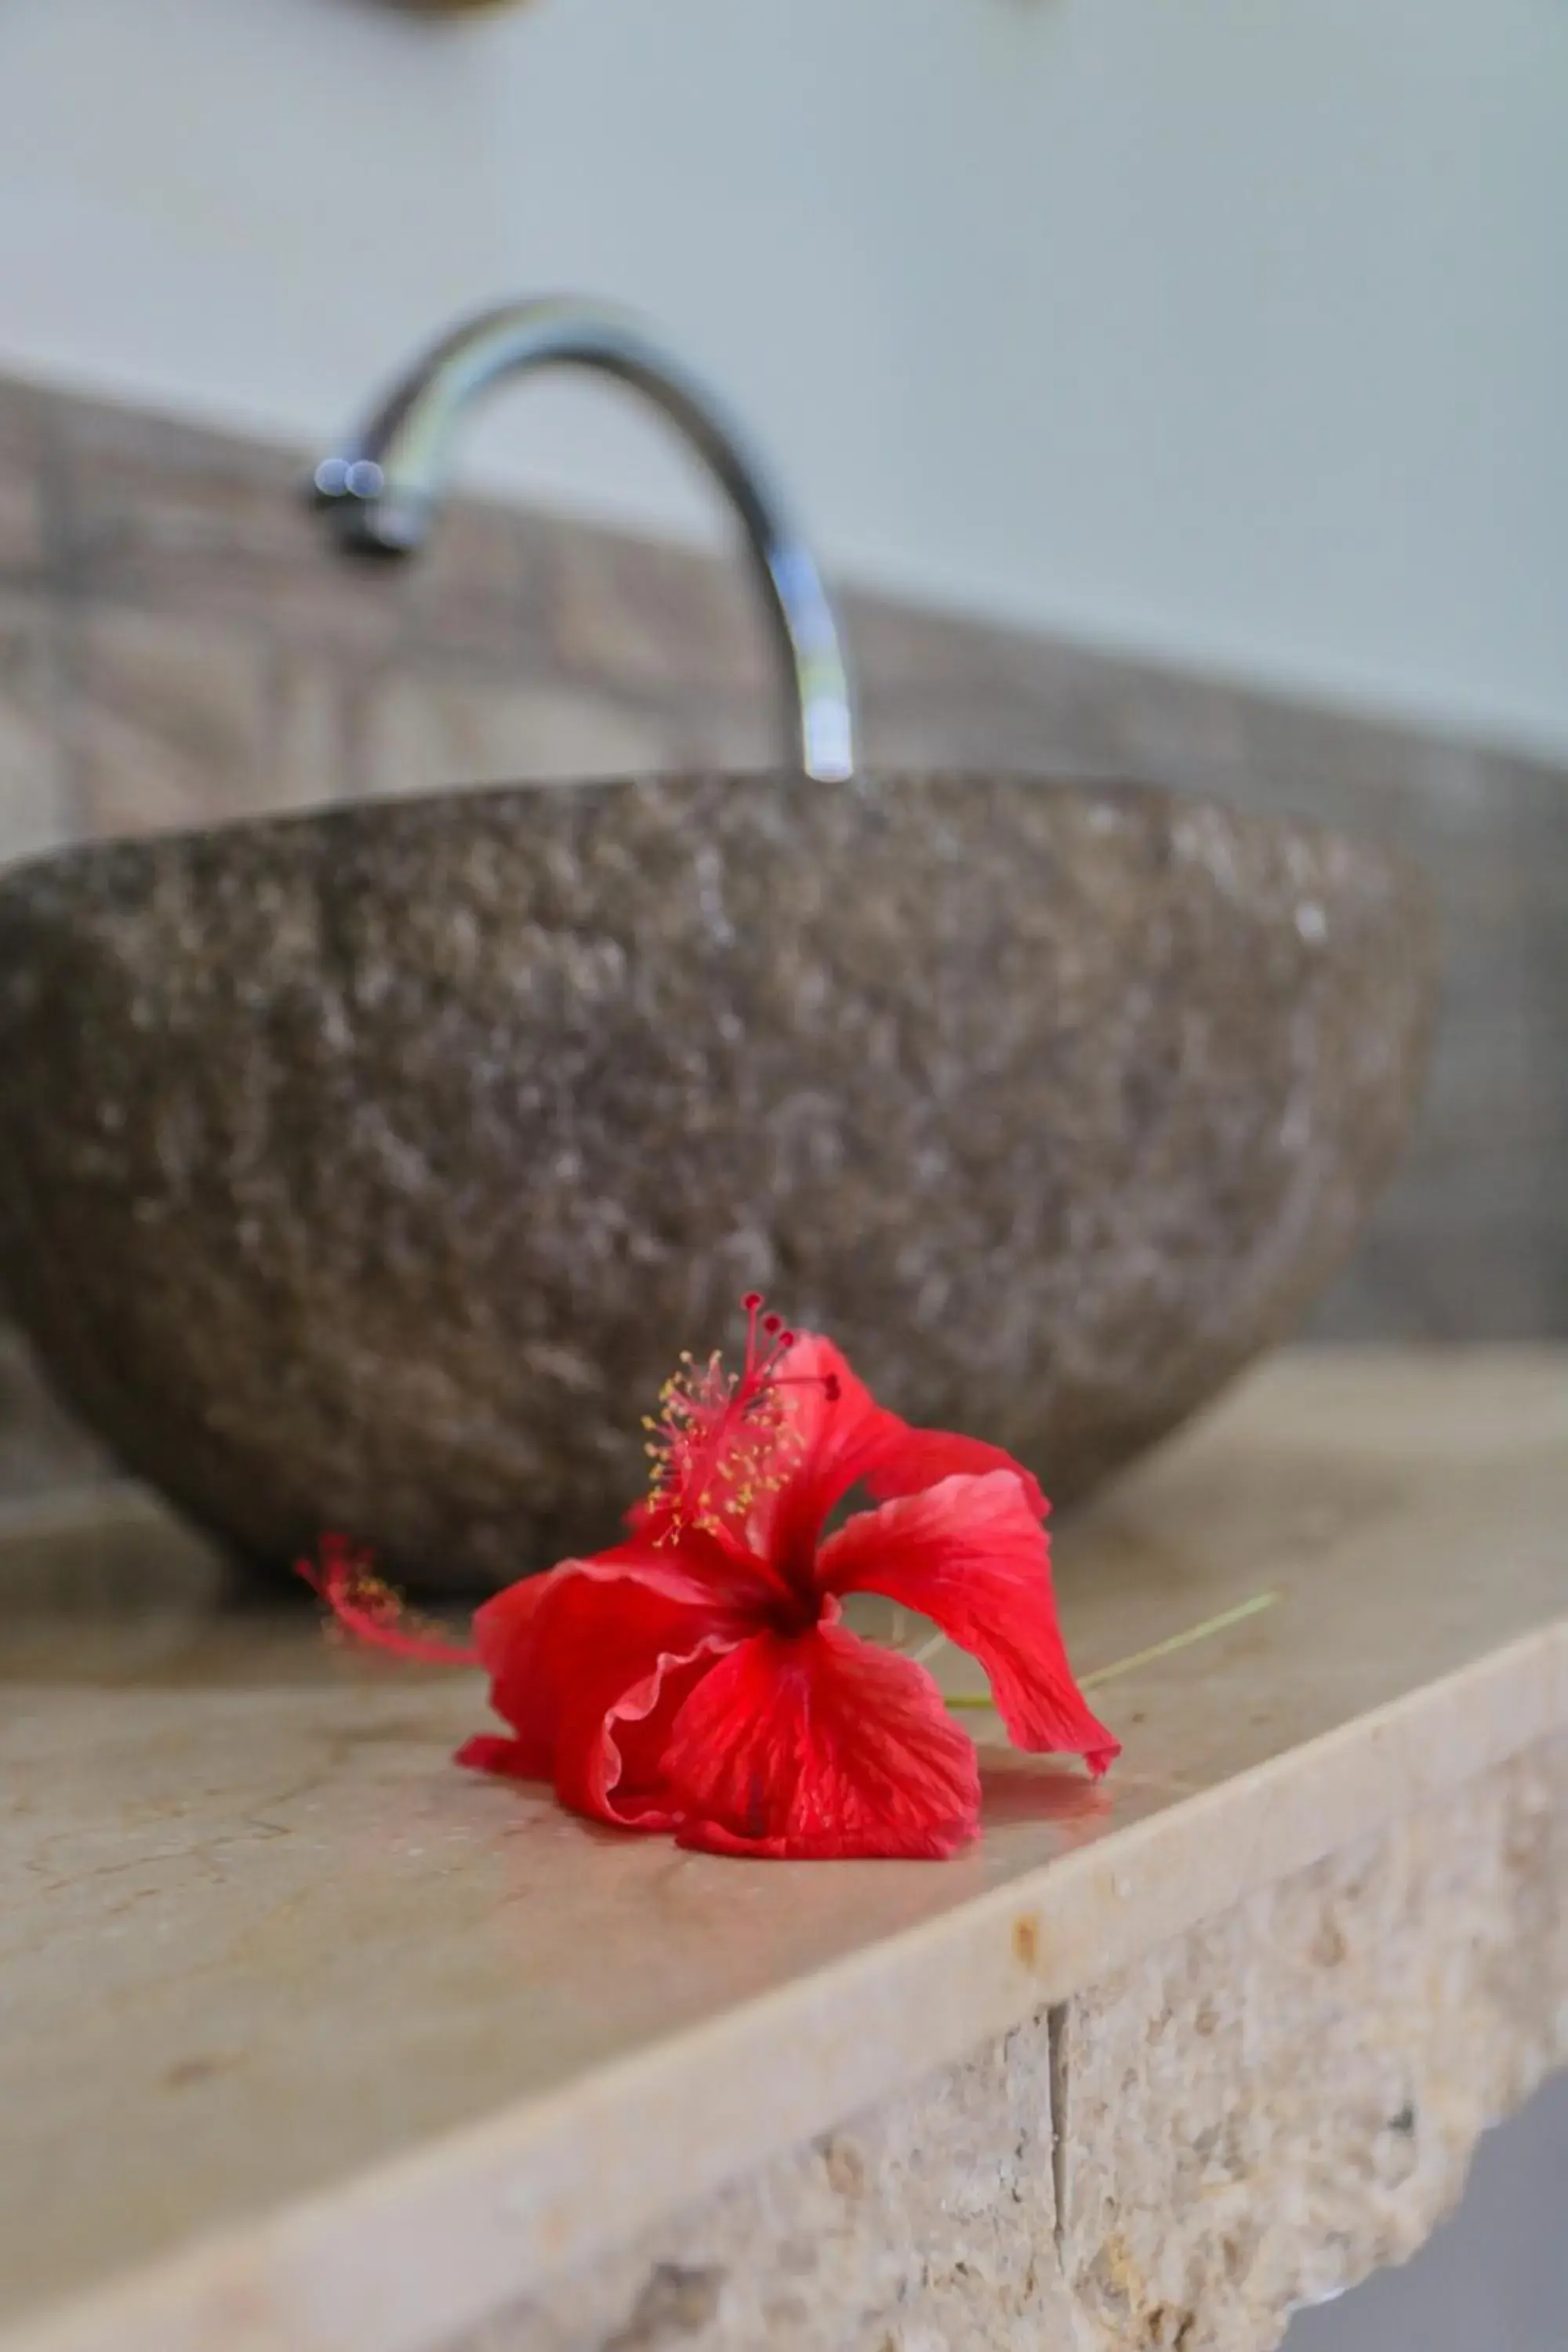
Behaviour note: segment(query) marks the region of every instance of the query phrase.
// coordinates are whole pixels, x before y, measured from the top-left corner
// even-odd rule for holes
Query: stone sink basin
[[[913,1419],[980,1432],[1016,1451],[1066,1504],[1173,1427],[1291,1324],[1344,1256],[1396,1157],[1417,1089],[1433,988],[1425,894],[1403,864],[1373,844],[1149,790],[981,776],[872,776],[828,786],[779,773],[470,791],[66,852],[0,881],[0,1281],[63,1395],[138,1473],[246,1554],[280,1563],[328,1527],[373,1543],[390,1575],[426,1590],[479,1589],[608,1539],[642,1482],[641,1418],[679,1352],[734,1339],[739,1294],[757,1286],[795,1323],[830,1328],[883,1398]]]

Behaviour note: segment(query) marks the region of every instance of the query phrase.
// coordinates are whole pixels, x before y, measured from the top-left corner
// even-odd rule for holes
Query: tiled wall
[[[475,504],[452,509],[422,562],[401,571],[349,567],[331,553],[299,502],[300,456],[0,379],[0,860],[79,836],[188,824],[450,782],[763,761],[773,757],[775,688],[763,631],[738,567],[547,517]],[[867,765],[941,764],[1138,776],[1266,807],[1287,807],[1405,841],[1428,866],[1447,920],[1447,1004],[1426,1118],[1404,1175],[1313,1328],[1339,1337],[1529,1338],[1568,1332],[1568,772],[877,599],[848,596],[845,612],[860,688]],[[66,1451],[60,1430],[44,1445],[21,1353],[0,1333],[0,1496]]]

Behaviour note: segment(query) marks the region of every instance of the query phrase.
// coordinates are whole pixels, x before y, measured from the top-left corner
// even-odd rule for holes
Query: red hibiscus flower
[[[632,1513],[626,1542],[510,1587],[478,1611],[472,1654],[399,1631],[394,1602],[345,1546],[328,1550],[315,1583],[354,1633],[408,1654],[474,1659],[490,1675],[492,1705],[515,1735],[469,1740],[458,1760],[489,1771],[552,1781],[563,1804],[616,1828],[672,1833],[682,1845],[716,1853],[786,1858],[951,1855],[976,1832],[980,1797],[976,1753],[922,1664],[856,1634],[840,1621],[846,1595],[875,1592],[927,1620],[981,1662],[1011,1738],[1028,1750],[1079,1753],[1099,1776],[1120,1745],[1089,1710],[1068,1665],[1051,1591],[1044,1498],[1033,1476],[1002,1450],[966,1437],[914,1428],[879,1406],[827,1339],[783,1332],[752,1297],[743,1370],[689,1364],[667,1388],[650,1438],[652,1492]],[[875,1504],[828,1531],[835,1509],[858,1487]]]

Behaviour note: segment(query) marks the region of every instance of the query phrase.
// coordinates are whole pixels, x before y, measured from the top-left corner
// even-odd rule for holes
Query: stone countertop
[[[486,1720],[481,1684],[334,1652],[308,1609],[237,1610],[210,1556],[132,1492],[54,1498],[0,1514],[0,2328],[5,2352],[411,2352],[908,2343],[1266,2344],[1291,2305],[1413,2244],[1456,2191],[1472,2140],[1568,2050],[1568,1355],[1495,1352],[1283,1356],[1058,1535],[1058,1588],[1070,1649],[1127,1751],[1107,1783],[1009,1751],[984,1712],[985,1840],[951,1864],[779,1865],[718,1861],[588,1829],[539,1794],[453,1770],[450,1748]],[[952,1687],[983,1687],[950,1653]]]

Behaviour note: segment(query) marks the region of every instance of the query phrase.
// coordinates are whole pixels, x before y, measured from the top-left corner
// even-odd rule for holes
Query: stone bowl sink
[[[740,1293],[763,1288],[793,1322],[830,1329],[883,1399],[914,1420],[979,1432],[1017,1452],[1066,1504],[1173,1428],[1292,1323],[1344,1256],[1396,1157],[1417,1089],[1433,988],[1426,896],[1404,866],[1373,844],[1152,790],[980,776],[868,776],[831,787],[782,773],[478,790],[65,852],[0,880],[0,1282],[63,1395],[137,1473],[244,1553],[281,1564],[326,1528],[371,1542],[390,1575],[427,1591],[482,1588],[609,1539],[643,1481],[641,1419],[679,1352],[734,1339]]]

